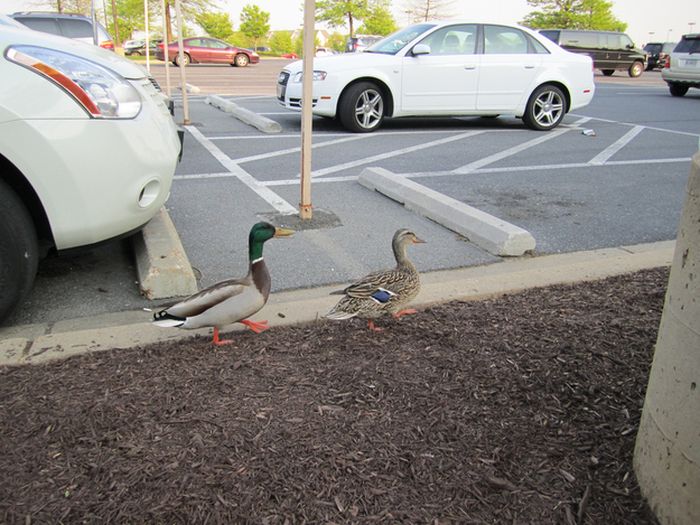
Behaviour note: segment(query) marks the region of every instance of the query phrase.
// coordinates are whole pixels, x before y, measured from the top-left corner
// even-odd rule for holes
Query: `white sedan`
[[[548,131],[560,124],[566,112],[588,105],[594,96],[593,64],[590,57],[565,51],[548,39],[524,27],[510,25],[448,21],[419,23],[405,28],[383,39],[361,53],[351,53],[315,59],[313,75],[313,114],[339,119],[343,126],[354,132],[371,132],[378,128],[385,117],[430,116],[492,116],[508,114],[521,118],[529,128]],[[287,109],[301,111],[302,101],[303,61],[297,61],[286,66],[278,75],[277,94],[279,102]]]

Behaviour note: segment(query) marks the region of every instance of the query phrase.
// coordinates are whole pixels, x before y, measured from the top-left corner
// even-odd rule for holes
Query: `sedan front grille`
[[[290,98],[289,101],[289,106],[297,108],[301,108],[302,107],[302,103],[301,98]],[[312,99],[312,107],[315,107],[317,103],[317,99]]]

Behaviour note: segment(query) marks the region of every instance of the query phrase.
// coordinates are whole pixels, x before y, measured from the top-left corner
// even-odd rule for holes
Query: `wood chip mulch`
[[[655,269],[590,283],[545,288],[478,302],[456,302],[428,308],[399,320],[381,319],[382,333],[369,332],[364,321],[326,322],[272,329],[262,334],[234,333],[235,345],[215,351],[205,338],[85,355],[47,365],[0,368],[0,523],[248,523],[271,524],[329,523],[656,524],[642,498],[632,468],[632,454],[668,278],[668,269]]]

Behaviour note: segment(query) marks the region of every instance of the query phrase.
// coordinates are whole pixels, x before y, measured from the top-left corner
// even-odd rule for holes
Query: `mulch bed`
[[[402,320],[382,319],[383,333],[370,333],[363,321],[322,322],[270,330],[262,334],[236,333],[234,346],[214,350],[204,338],[87,355],[49,364],[0,369],[0,523],[90,523],[418,523],[656,524],[641,496],[632,467],[632,454],[668,278],[668,269],[656,269],[590,283],[539,289],[479,302],[456,302],[429,308]]]

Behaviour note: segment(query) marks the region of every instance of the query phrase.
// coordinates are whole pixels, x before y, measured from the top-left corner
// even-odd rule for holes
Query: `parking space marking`
[[[234,162],[241,164],[242,163],[251,162],[278,156],[301,152],[301,146],[270,152],[234,159]],[[351,136],[314,144],[312,145],[312,149],[316,149],[319,148],[367,138],[368,134],[363,134],[359,135],[355,135]]]
[[[461,175],[478,175],[492,173],[537,171],[581,168],[604,167],[676,163],[686,163],[692,161],[691,157],[610,161],[600,165],[592,165],[588,163],[577,163],[542,165],[481,168],[468,173],[456,173],[452,171],[429,172],[401,173],[401,175],[410,178],[422,178],[453,177]],[[347,175],[349,176],[329,177],[315,179],[313,183],[331,183],[356,181],[360,175]],[[264,181],[260,183],[266,186],[278,186],[299,185],[299,178],[294,179]]]
[[[640,133],[646,128],[638,125],[631,129],[619,139],[610,145],[588,162],[588,164],[595,165],[600,165],[604,164],[613,156],[636,137]]]
[[[441,145],[460,140],[487,132],[487,130],[476,130],[466,132],[425,143],[396,150],[333,166],[313,171],[312,178],[318,178],[333,173],[347,169],[398,156],[439,145]]]
[[[244,170],[224,153],[214,144],[209,140],[194,126],[189,125],[185,127],[190,134],[215,158],[229,171],[278,211],[283,214],[296,214],[298,210],[267,187],[263,185],[256,179]]]
[[[453,172],[457,174],[464,174],[472,172],[480,168],[511,156],[552,139],[556,138],[569,131],[569,129],[563,129],[550,131],[546,134],[494,154],[472,162],[459,168],[454,169]]]
[[[641,126],[642,128],[651,130],[656,131],[664,132],[672,134],[676,134],[700,138],[700,133],[696,133],[676,130],[651,126]],[[623,125],[633,127],[638,126],[638,124],[601,118],[597,117],[589,117],[589,120],[594,120],[607,123]]]

